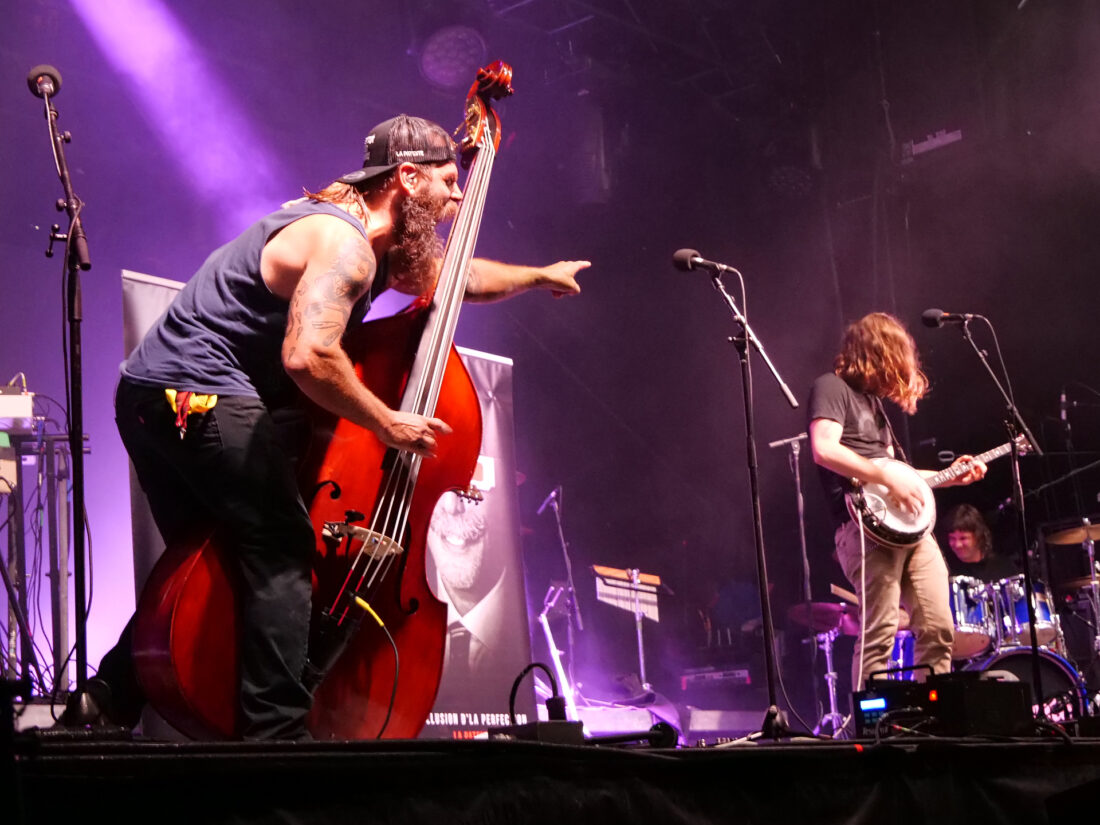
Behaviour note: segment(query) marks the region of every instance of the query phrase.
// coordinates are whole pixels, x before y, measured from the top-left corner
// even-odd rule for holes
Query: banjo
[[[922,494],[923,504],[919,513],[914,514],[902,509],[890,496],[886,487],[878,483],[861,483],[852,478],[852,490],[845,494],[846,507],[855,522],[860,523],[867,537],[877,543],[893,547],[908,547],[917,543],[933,529],[936,518],[935,500],[932,493],[933,489],[964,474],[968,470],[965,464],[949,467],[925,479],[909,464],[887,457],[868,459],[878,466],[894,465],[923,484]],[[986,463],[1007,454],[1015,448],[1021,456],[1031,449],[1021,434],[1012,441],[976,456],[975,459]]]

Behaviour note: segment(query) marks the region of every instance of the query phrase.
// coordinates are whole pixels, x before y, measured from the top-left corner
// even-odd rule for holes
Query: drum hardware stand
[[[87,677],[85,550],[85,494],[83,408],[82,378],[83,368],[81,332],[82,316],[82,297],[80,272],[92,268],[87,240],[80,215],[84,205],[74,192],[64,152],[64,145],[72,140],[70,132],[59,132],[57,126],[58,115],[51,98],[59,92],[61,81],[60,73],[52,66],[40,65],[31,69],[27,79],[30,92],[43,100],[55,165],[65,196],[55,202],[57,210],[66,212],[69,219],[68,231],[61,232],[58,224],[52,225],[46,257],[52,257],[54,242],[65,242],[66,306],[68,319],[69,403],[68,427],[73,493],[73,567],[76,604],[75,627],[76,687],[83,690]]]
[[[1017,514],[1019,534],[1024,555],[1021,566],[1023,573],[1025,592],[1024,596],[1028,616],[1031,653],[1032,684],[1038,716],[1041,720],[1046,718],[1044,706],[1036,625],[1037,619],[1034,602],[1034,588],[1031,573],[1031,566],[1027,551],[1028,537],[1024,495],[1020,472],[1019,453],[1015,448],[1009,451],[1012,478],[1012,498]],[[974,351],[1000,393],[1006,405],[1006,416],[1005,425],[1010,439],[1014,441],[1021,432],[1026,438],[1034,455],[1041,457],[1045,454],[1020,414],[1011,393],[999,379],[990,364],[986,352],[977,345],[970,332],[969,323],[974,318],[979,318],[987,324],[995,336],[991,322],[982,315],[966,315],[960,327],[964,337]],[[1002,359],[1001,368],[1008,376]]]
[[[1095,545],[1090,532],[1091,522],[1087,517],[1082,517],[1082,523],[1084,534],[1084,544],[1088,560],[1090,582],[1088,586],[1089,600],[1092,616],[1094,633],[1093,638],[1093,650],[1094,656],[1100,656],[1100,581],[1098,581],[1095,550]]]
[[[833,648],[835,640],[839,634],[839,627],[816,635],[819,648],[824,652],[826,667],[825,679],[827,684],[829,711],[822,716],[813,730],[814,735],[819,735],[826,725],[830,726],[832,738],[837,739],[847,739],[847,734],[844,729],[845,717],[839,712],[837,702],[837,682],[838,676],[833,663]]]
[[[750,483],[758,584],[760,600],[769,706],[761,727],[760,735],[774,739],[791,735],[785,712],[779,709],[777,698],[777,674],[773,619],[771,610],[764,543],[753,410],[753,390],[749,351],[751,343],[777,382],[781,391],[791,408],[798,408],[799,404],[779,374],[747,320],[723,285],[721,275],[725,272],[732,272],[740,279],[744,294],[744,283],[740,271],[726,265],[708,262],[704,266],[712,270],[711,277],[713,287],[722,297],[739,329],[739,333],[727,339],[738,351],[741,370],[745,420],[747,465]],[[674,255],[674,262],[682,268],[692,269],[701,259],[694,250],[682,250]],[[686,266],[681,262],[686,252]]]

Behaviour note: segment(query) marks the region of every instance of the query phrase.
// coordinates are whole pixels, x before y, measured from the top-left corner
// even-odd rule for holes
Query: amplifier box
[[[856,737],[874,737],[877,722],[886,714],[906,708],[919,709],[930,721],[930,725],[921,728],[926,732],[949,736],[986,735],[1018,736],[1030,734],[1032,730],[1032,711],[1029,684],[1022,682],[1007,682],[979,678],[981,673],[955,673],[929,677],[925,682],[884,680],[863,691],[854,693],[852,699]]]
[[[658,719],[653,717],[649,711],[643,707],[577,707],[579,719],[587,735],[605,735],[648,730]]]
[[[33,402],[34,394],[21,391],[13,387],[0,387],[0,431],[4,431],[16,433],[29,433],[33,431],[34,425]]]
[[[726,667],[708,667],[687,669],[681,673],[681,689],[685,691],[692,687],[720,685],[747,685],[753,683],[748,666],[728,666]]]
[[[712,744],[742,737],[761,730],[767,713],[767,707],[762,706],[758,709],[724,710],[701,709],[689,706],[685,715],[685,729],[687,741],[695,743]]]

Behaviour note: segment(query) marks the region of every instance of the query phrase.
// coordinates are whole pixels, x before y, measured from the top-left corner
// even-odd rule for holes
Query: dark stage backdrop
[[[596,563],[660,574],[676,595],[662,603],[662,625],[647,637],[656,688],[676,699],[682,664],[700,661],[698,616],[717,588],[735,602],[729,622],[757,608],[740,379],[728,337],[735,330],[704,274],[674,272],[670,254],[686,246],[744,271],[752,326],[800,400],[816,375],[828,369],[843,323],[875,308],[894,312],[914,328],[934,390],[904,429],[917,463],[938,468],[940,451],[982,450],[1004,441],[1002,403],[957,328],[923,329],[918,319],[925,308],[981,313],[992,320],[1021,411],[1054,456],[1023,463],[1031,542],[1048,523],[1099,511],[1097,470],[1064,475],[1099,458],[1100,368],[1094,318],[1100,249],[1099,5],[1089,0],[1018,4],[1009,0],[711,2],[636,0],[629,20],[615,4],[598,2],[571,18],[564,3],[435,2],[216,0],[28,0],[4,20],[0,53],[0,382],[24,371],[41,413],[61,424],[64,398],[61,265],[42,256],[59,194],[41,107],[23,80],[36,63],[53,63],[64,77],[56,102],[89,238],[94,268],[84,276],[85,406],[90,445],[87,493],[94,586],[89,633],[91,663],[112,643],[133,605],[126,459],[114,429],[110,401],[123,351],[117,273],[126,268],[186,281],[209,252],[271,208],[360,165],[362,137],[372,125],[402,110],[457,125],[469,79],[444,89],[421,64],[434,31],[458,23],[476,29],[492,57],[514,63],[516,95],[500,104],[504,130],[477,253],[516,262],[591,259],[579,298],[554,302],[543,292],[464,310],[456,338],[460,344],[515,361],[516,467],[527,476],[518,493],[526,565],[536,600],[563,572],[556,530],[536,509],[548,490],[562,485],[564,528],[578,572]],[[757,358],[753,372],[766,547],[778,623],[788,649],[801,649],[785,611],[801,590],[794,482],[785,451],[762,446],[805,430],[804,411],[788,409]],[[590,578],[577,585],[587,622],[575,645],[583,691],[608,699],[638,666],[631,625],[599,610]],[[841,578],[813,465],[801,455],[813,591],[822,600]],[[1007,464],[1000,462],[981,486],[943,491],[940,507],[968,500],[989,513],[1013,547]],[[806,667],[785,666],[789,685],[810,685]],[[993,354],[993,337],[976,324],[975,337]]]

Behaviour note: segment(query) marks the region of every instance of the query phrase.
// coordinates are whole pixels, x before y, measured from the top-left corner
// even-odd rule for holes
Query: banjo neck
[[[969,469],[966,463],[949,467],[923,480],[931,488],[935,488],[966,473]],[[1018,436],[1015,440],[1004,444],[975,456],[975,460],[987,463],[1007,454],[1014,449],[1024,449],[1022,436]]]

